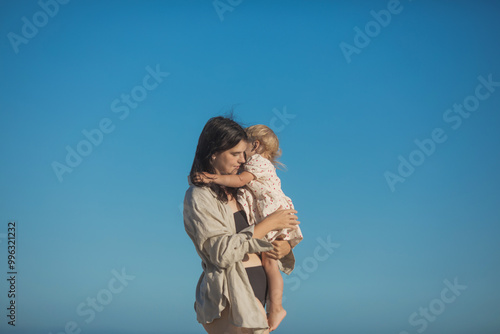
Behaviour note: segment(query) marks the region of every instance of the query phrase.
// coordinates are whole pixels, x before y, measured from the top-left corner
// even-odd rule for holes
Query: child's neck
[[[270,160],[270,155],[266,152],[261,152],[263,153],[258,153],[264,158]]]

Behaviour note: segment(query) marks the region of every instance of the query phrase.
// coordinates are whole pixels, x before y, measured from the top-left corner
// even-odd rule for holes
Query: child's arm
[[[244,186],[254,179],[256,177],[251,173],[244,170],[241,174],[237,175],[223,175],[204,173],[198,175],[203,183],[214,183],[220,185],[234,188],[238,188]]]

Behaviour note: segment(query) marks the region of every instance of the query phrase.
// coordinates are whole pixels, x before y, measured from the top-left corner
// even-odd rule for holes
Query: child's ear
[[[260,141],[258,140],[254,140],[252,144],[252,152],[258,152],[258,150],[261,145],[260,146]]]

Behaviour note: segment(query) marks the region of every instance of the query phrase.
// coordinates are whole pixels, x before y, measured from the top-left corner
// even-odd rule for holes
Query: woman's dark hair
[[[208,186],[216,193],[219,200],[226,203],[228,199],[224,186],[220,186],[216,184],[206,184],[198,182],[193,182],[195,174],[205,172],[214,174],[215,170],[211,162],[211,157],[215,154],[228,150],[236,146],[242,140],[247,140],[247,136],[245,130],[236,122],[231,118],[219,116],[208,120],[203,129],[200,135],[194,159],[190,173],[190,178],[192,183],[197,186]],[[227,190],[232,191],[229,187]]]

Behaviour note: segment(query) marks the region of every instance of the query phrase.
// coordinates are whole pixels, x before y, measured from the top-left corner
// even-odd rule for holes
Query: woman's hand
[[[273,213],[266,217],[265,220],[269,220],[273,230],[277,230],[288,229],[296,230],[300,222],[296,219],[299,218],[295,215],[297,211],[293,209],[287,209],[283,210],[281,205],[280,208]]]
[[[279,237],[275,239],[272,243],[274,247],[275,248],[271,251],[266,252],[267,256],[272,259],[277,260],[281,259],[291,251],[291,247],[288,241],[286,240],[282,240],[283,236],[281,234]]]
[[[273,213],[269,215],[259,223],[255,225],[253,237],[260,239],[264,237],[270,231],[286,229],[296,230],[300,223],[297,219],[296,215],[297,211],[292,209],[282,209],[281,205],[278,210]]]

